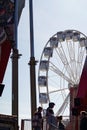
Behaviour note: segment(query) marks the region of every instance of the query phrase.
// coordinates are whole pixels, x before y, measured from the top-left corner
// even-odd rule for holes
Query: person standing
[[[34,130],[42,130],[43,124],[42,113],[41,113],[43,109],[42,107],[38,107],[37,111],[34,113],[33,119],[32,123]]]
[[[51,124],[53,124],[54,120],[53,117],[54,119],[54,113],[53,109],[55,105],[55,103],[51,102],[50,101],[48,108],[46,110],[46,129],[49,130],[52,128],[53,129],[54,129]]]
[[[53,111],[50,109],[49,111],[49,115],[47,119],[48,129],[49,130],[57,130],[58,129],[57,124],[57,119],[54,115]]]
[[[54,109],[55,103],[51,102],[50,101],[48,108],[46,110],[46,117],[50,116],[49,115],[49,110],[53,110],[52,111],[54,115],[53,107]]]
[[[57,118],[58,122],[58,130],[65,130],[65,126],[62,121],[62,116],[58,116]]]
[[[87,130],[87,112],[85,111],[81,111],[80,116],[80,130]]]

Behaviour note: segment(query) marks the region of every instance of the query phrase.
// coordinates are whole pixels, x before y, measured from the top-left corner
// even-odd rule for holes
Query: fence
[[[31,119],[22,119],[21,122],[21,130],[32,130],[31,125]],[[43,129],[41,130],[48,130],[47,127],[47,123],[45,118],[43,121]],[[68,121],[70,120],[66,119],[62,122],[64,122],[65,126],[70,122]]]
[[[31,125],[31,119],[22,119],[21,122],[21,130],[32,130]],[[44,118],[43,125],[43,130],[46,130],[46,120]]]

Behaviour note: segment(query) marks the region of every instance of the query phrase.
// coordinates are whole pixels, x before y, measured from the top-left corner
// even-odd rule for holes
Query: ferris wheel
[[[38,74],[38,81],[39,97],[39,101],[44,109],[46,109],[49,103],[50,102],[54,102],[55,104],[54,110],[55,114],[59,115],[61,114],[67,116],[69,115],[70,99],[70,92],[69,90],[72,85],[73,87],[79,84],[80,79],[82,71],[86,56],[87,41],[87,37],[82,33],[76,30],[64,30],[66,31],[62,31],[58,32],[49,39],[44,48],[40,59]]]

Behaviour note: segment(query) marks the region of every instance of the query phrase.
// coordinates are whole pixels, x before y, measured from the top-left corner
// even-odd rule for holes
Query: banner
[[[19,22],[22,12],[23,9],[25,5],[25,0],[18,0],[18,22]]]
[[[0,0],[0,83],[2,83],[4,76],[7,65],[11,50],[12,47],[14,47],[14,37],[15,29],[16,27],[15,28],[16,15],[15,17],[15,9],[18,8],[18,12],[17,11],[16,13],[18,13],[18,22],[19,22],[20,17],[25,4],[25,0]],[[19,3],[16,3],[17,2]],[[19,7],[16,7],[17,6]]]
[[[13,43],[14,37],[14,13],[15,11],[14,0],[0,0],[0,83],[4,82],[3,81],[4,76],[8,61],[10,55],[11,49]]]
[[[77,97],[84,98],[86,95],[87,97],[87,55],[86,57],[83,69],[81,76],[80,81],[78,88],[78,90]]]
[[[0,0],[0,26],[5,26],[14,22],[14,15],[13,17],[14,11],[14,0]]]
[[[87,55],[86,57],[83,69],[82,74],[80,80],[79,86],[78,87],[77,98],[80,98],[80,105],[81,103],[80,109],[83,110],[87,110]]]

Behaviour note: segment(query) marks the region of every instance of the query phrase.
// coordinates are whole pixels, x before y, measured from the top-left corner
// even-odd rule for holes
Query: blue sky
[[[45,1],[37,0],[33,0],[33,6],[34,26],[34,45],[35,55],[35,59],[39,61],[44,47],[47,42],[49,39],[51,37],[59,31],[63,31],[69,29],[74,29],[79,31],[87,35],[87,1],[85,0],[49,0]],[[22,54],[22,55],[19,60],[19,115],[20,119],[23,118],[29,118],[30,116],[30,73],[28,64],[30,60],[30,48],[29,21],[29,9],[28,0],[26,0],[25,8],[23,10],[22,14],[18,28],[18,45],[19,53]],[[5,88],[2,97],[0,97],[0,113],[7,114],[11,114],[11,81],[12,83],[11,74],[12,73],[11,66],[12,68],[11,58],[9,58],[9,61],[5,75],[3,83],[5,84]],[[39,62],[36,66],[36,81],[37,83],[38,66]],[[38,100],[38,95],[37,98]]]

